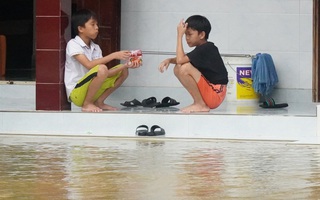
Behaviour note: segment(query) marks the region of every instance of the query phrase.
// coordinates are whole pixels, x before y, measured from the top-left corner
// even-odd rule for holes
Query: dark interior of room
[[[6,38],[6,55],[5,76],[0,78],[3,80],[14,80],[31,81],[35,80],[35,71],[34,38],[34,16],[33,12],[34,8],[34,0],[0,0],[0,35],[4,35]]]

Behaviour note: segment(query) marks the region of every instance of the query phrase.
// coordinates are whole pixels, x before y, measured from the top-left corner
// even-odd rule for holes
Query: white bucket
[[[224,63],[227,69],[229,81],[227,89],[226,101],[245,102],[258,102],[259,98],[259,96],[254,90],[252,85],[251,70],[252,61],[251,57],[223,57]]]

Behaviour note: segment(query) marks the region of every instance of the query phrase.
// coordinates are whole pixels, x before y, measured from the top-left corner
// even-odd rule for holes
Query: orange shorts
[[[226,95],[226,91],[227,89],[226,85],[217,84],[213,84],[208,81],[205,77],[201,76],[199,81],[197,84],[202,97],[207,106],[211,109],[217,108],[223,101]]]

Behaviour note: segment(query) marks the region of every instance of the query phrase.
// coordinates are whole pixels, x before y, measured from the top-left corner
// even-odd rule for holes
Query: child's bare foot
[[[97,104],[98,107],[103,110],[108,110],[112,111],[119,110],[115,107],[111,106],[107,104],[101,103],[103,104]]]
[[[207,106],[206,105],[204,106],[197,104],[193,104],[191,105],[181,109],[182,112],[184,113],[199,112],[209,112],[210,110],[211,109]]]
[[[83,105],[82,110],[84,112],[102,112],[102,109],[98,107],[93,104],[88,104],[84,106]]]

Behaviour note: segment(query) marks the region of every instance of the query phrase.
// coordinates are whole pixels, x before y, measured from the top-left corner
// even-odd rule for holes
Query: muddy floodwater
[[[135,139],[113,138],[48,137],[36,136],[0,136],[0,199],[23,199],[28,200],[57,199],[86,200],[105,199],[115,200],[119,199],[128,200],[174,200],[251,199],[268,200],[277,199],[320,200],[320,145],[301,145],[283,142],[261,141],[248,141],[161,139],[139,138]]]

